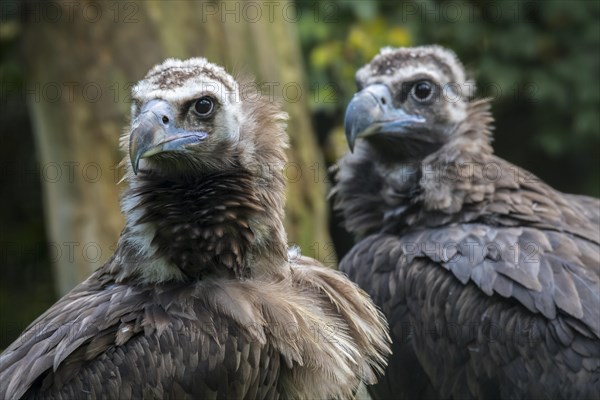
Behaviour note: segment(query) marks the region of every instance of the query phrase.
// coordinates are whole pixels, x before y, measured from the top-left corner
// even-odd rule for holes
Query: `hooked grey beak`
[[[205,132],[192,132],[181,129],[175,126],[175,113],[171,106],[166,100],[156,99],[150,101],[144,105],[139,115],[133,123],[129,141],[129,150],[130,160],[134,173],[138,173],[140,159],[150,157],[157,154],[169,151],[184,151],[186,145],[199,142],[205,139],[209,135]]]
[[[346,138],[351,151],[353,151],[355,142],[358,138],[362,138],[381,133],[391,133],[400,134],[406,131],[411,126],[425,122],[425,118],[417,115],[412,115],[408,114],[401,109],[394,108],[392,96],[387,86],[382,84],[372,84],[355,94],[347,107],[344,121]]]

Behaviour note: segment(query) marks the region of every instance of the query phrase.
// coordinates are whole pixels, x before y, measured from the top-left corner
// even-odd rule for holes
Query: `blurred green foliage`
[[[354,72],[373,57],[382,46],[401,46],[437,43],[455,51],[478,84],[478,97],[493,97],[493,114],[496,118],[496,152],[501,156],[531,171],[562,191],[600,195],[600,80],[600,1],[526,1],[512,0],[496,1],[458,0],[436,1],[360,1],[338,0],[319,3],[299,1],[303,12],[299,27],[313,98],[314,124],[323,140],[333,132],[339,136],[344,108],[354,91]],[[341,151],[332,151],[331,162]],[[323,101],[333,97],[336,101]]]

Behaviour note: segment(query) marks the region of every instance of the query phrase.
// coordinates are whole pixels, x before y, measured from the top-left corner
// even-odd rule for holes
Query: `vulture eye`
[[[206,117],[210,115],[212,112],[214,107],[213,104],[213,100],[209,97],[206,96],[199,99],[195,102],[194,108],[197,114],[202,117]]]
[[[411,95],[412,93],[413,98],[419,102],[425,102],[430,100],[433,95],[434,89],[433,85],[427,81],[418,81],[412,88]]]

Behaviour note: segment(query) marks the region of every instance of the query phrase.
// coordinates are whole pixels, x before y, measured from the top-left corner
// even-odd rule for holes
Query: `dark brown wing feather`
[[[405,298],[405,286],[398,278],[398,274],[402,265],[405,264],[402,248],[398,244],[398,240],[391,236],[374,235],[366,238],[356,244],[340,263],[340,270],[348,274],[351,279],[368,292],[375,304],[379,306],[389,322],[390,333],[392,337],[392,355],[389,360],[385,375],[374,385],[369,387],[369,392],[374,399],[431,399],[440,398],[436,389],[425,372],[416,354],[414,347],[415,332],[410,321],[408,304]]]
[[[214,313],[198,294],[202,284],[185,287],[166,286],[156,289],[113,284],[103,285],[95,275],[55,305],[33,323],[21,338],[5,351],[0,359],[1,398],[43,398],[70,399],[100,393],[107,398],[239,398],[245,397],[274,398],[279,397],[277,383],[281,368],[279,355],[271,345],[255,332],[223,313]]]
[[[112,265],[105,266],[53,306],[30,326],[21,337],[0,355],[0,398],[17,399],[22,398],[69,399],[82,397],[179,399],[184,398],[350,398],[361,382],[373,383],[382,371],[389,351],[389,338],[384,318],[364,292],[338,272],[320,265],[312,259],[300,257],[288,266],[289,275],[273,279],[206,279],[192,282],[130,285],[116,282],[105,273]]]
[[[341,267],[350,277],[367,290],[389,319],[395,344],[412,342],[420,364],[442,396],[452,396],[456,398],[517,397],[525,395],[538,397],[587,398],[600,389],[600,355],[599,336],[600,310],[598,260],[598,248],[586,241],[570,235],[527,228],[503,228],[477,224],[462,224],[407,234],[400,238],[389,235],[372,235],[359,242],[342,262]],[[402,375],[390,375],[388,369],[388,378],[395,380],[396,390],[406,390],[410,395],[427,388],[426,382],[416,380],[399,386],[397,381]],[[419,365],[411,363],[405,370],[419,370]],[[410,357],[410,346],[406,346],[406,356]]]
[[[595,237],[600,243],[600,199],[595,198],[587,196],[568,194],[563,194],[570,204],[579,209],[582,214],[587,218],[591,226],[597,228]]]

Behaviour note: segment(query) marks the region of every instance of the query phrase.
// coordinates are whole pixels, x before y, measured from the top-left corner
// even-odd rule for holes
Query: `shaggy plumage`
[[[564,194],[543,183],[532,174],[492,154],[491,139],[492,118],[487,100],[471,100],[475,86],[467,80],[463,67],[451,51],[435,46],[384,50],[356,73],[359,91],[346,110],[346,132],[350,145],[357,147],[340,161],[334,195],[348,230],[356,235],[357,243],[341,262],[341,269],[370,294],[389,320],[393,343],[393,354],[383,379],[371,390],[376,398],[591,398],[600,392],[600,200]]]
[[[281,172],[286,160],[285,114],[272,101],[240,98],[238,83],[221,68],[202,59],[168,60],[151,70],[133,90],[132,127],[123,137],[123,146],[128,155],[127,189],[121,203],[127,221],[112,259],[38,318],[0,357],[0,399],[147,398],[176,399],[223,398],[350,398],[361,382],[374,383],[390,349],[385,320],[365,293],[342,275],[294,252],[288,253],[283,225],[284,181]]]

